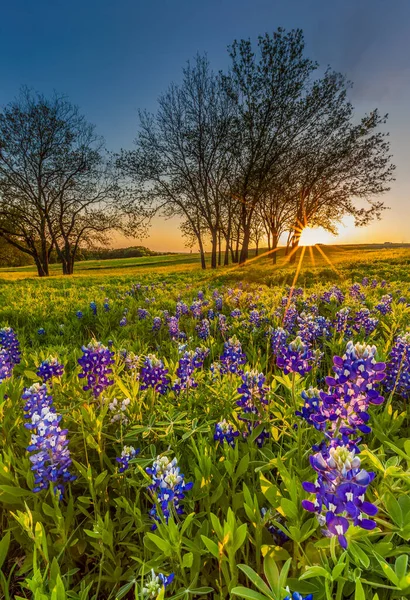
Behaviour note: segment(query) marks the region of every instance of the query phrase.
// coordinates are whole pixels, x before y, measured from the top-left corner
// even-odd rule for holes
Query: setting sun
[[[335,236],[321,227],[307,227],[303,229],[300,240],[300,246],[312,246],[316,244],[328,244],[335,240]]]

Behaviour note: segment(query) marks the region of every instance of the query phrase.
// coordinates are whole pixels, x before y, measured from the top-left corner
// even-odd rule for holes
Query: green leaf
[[[193,554],[194,553],[191,552],[187,553],[183,556],[182,565],[185,568],[189,568],[192,566],[193,562]]]
[[[233,542],[234,546],[234,550],[235,552],[239,550],[239,549],[243,544],[246,538],[247,534],[247,524],[245,523],[238,527],[234,534],[234,540]]]
[[[10,543],[10,532],[7,532],[3,537],[0,542],[0,570],[1,570],[7,555]]]
[[[407,574],[408,560],[408,555],[401,555],[396,558],[395,565],[395,572],[399,580],[401,580]]]
[[[279,581],[279,572],[275,560],[269,555],[265,557],[264,564],[264,573],[267,580],[271,588],[273,589],[278,585]]]
[[[317,577],[323,577],[327,579],[331,577],[330,573],[323,567],[319,566],[312,566],[307,569],[299,578],[301,580],[310,579],[308,578]]]
[[[366,600],[366,599],[363,587],[361,582],[360,579],[356,579],[355,585],[356,585],[355,589],[355,593],[354,600]]]
[[[252,600],[270,600],[274,596],[266,596],[259,593],[250,589],[241,586],[231,589],[231,595],[235,595],[245,599]]]
[[[250,567],[248,565],[240,564],[239,563],[238,567],[250,580],[258,589],[269,596],[271,592],[269,588],[262,578]]]
[[[219,552],[217,544],[206,536],[201,534],[201,538],[204,544],[208,550],[215,558],[219,559]]]
[[[374,552],[374,554],[380,565],[382,569],[384,575],[396,586],[398,586],[399,580],[397,576],[393,570],[390,566],[381,556]]]
[[[152,541],[158,548],[164,552],[164,553],[169,554],[170,550],[170,543],[157,535],[150,532],[146,534],[146,537]]]

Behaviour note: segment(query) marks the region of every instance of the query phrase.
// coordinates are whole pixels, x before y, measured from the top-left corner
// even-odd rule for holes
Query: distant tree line
[[[280,237],[286,233],[289,254],[295,254],[303,227],[319,225],[332,232],[343,217],[352,214],[358,226],[380,217],[385,207],[379,196],[388,190],[394,172],[387,136],[381,129],[387,118],[375,109],[359,118],[348,98],[350,84],[344,76],[329,69],[319,72],[319,66],[305,55],[302,30],[280,30],[259,38],[255,49],[249,40],[235,41],[229,49],[230,67],[226,72],[214,73],[206,56],[198,56],[184,68],[181,84],[171,84],[159,98],[156,114],[141,110],[135,148],[110,156],[95,129],[66,98],[56,95],[51,100],[26,90],[0,113],[0,239],[35,262],[40,276],[46,276],[54,253],[66,274],[72,274],[76,257],[91,248],[105,244],[114,230],[130,236],[143,235],[153,215],[178,216],[188,245],[199,247],[202,267],[206,268],[205,247],[211,244],[211,265],[246,262],[251,244],[257,247],[266,238],[274,260]]]
[[[77,260],[98,260],[113,259],[130,258],[150,256],[160,256],[172,253],[154,251],[144,246],[134,246],[130,247],[113,249],[105,248],[85,248],[80,250],[78,254]]]

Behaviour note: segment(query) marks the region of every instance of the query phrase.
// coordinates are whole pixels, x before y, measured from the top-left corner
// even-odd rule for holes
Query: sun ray
[[[284,312],[283,321],[285,318],[288,310],[292,300],[293,292],[299,276],[303,260],[306,249],[306,247],[302,247],[302,248],[299,260],[294,277],[289,294],[289,295],[285,311]]]
[[[340,278],[342,278],[342,276],[341,274],[336,268],[331,261],[326,255],[322,249],[317,245],[315,245],[316,249],[318,250],[325,260]]]
[[[317,266],[315,265],[315,261],[314,257],[313,250],[312,246],[308,246],[311,260],[312,265],[313,267]]]
[[[294,254],[298,251],[299,247],[297,246],[291,250],[289,254],[285,257],[284,264],[288,263],[293,255]],[[304,248],[303,246],[302,248]]]

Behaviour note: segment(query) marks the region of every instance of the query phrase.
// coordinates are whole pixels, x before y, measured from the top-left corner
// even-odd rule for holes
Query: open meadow
[[[51,265],[49,279],[39,279],[33,267],[0,270],[0,598],[7,600],[105,600],[147,598],[247,598],[253,600],[282,600],[288,597],[318,600],[398,600],[410,597],[410,450],[409,427],[410,369],[410,247],[302,246],[291,265],[282,248],[275,266],[271,255],[251,256],[248,264],[201,271],[196,254],[79,262],[71,278],[60,275],[61,265]]]

